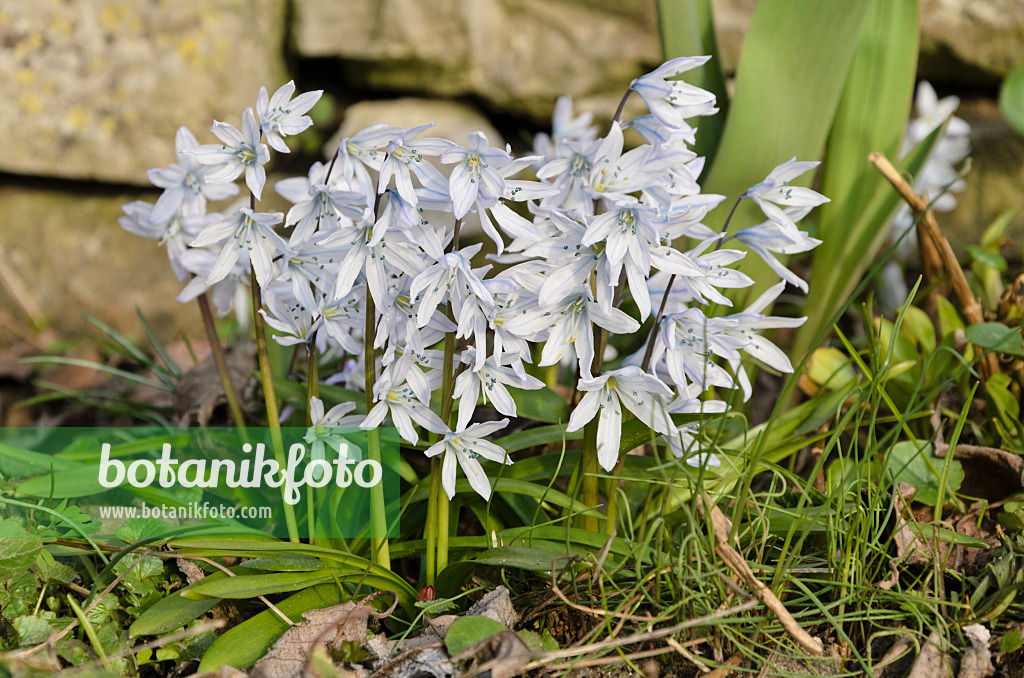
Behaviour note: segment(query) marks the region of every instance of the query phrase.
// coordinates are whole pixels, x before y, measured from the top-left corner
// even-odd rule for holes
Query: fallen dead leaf
[[[507,587],[501,586],[486,595],[473,605],[467,612],[467,616],[472,615],[484,616],[494,620],[509,628],[513,627],[518,620],[518,614],[513,607]]]
[[[367,620],[373,610],[369,607],[347,602],[327,608],[311,610],[302,614],[306,621],[293,626],[282,635],[262,659],[255,664],[251,673],[252,678],[297,678],[302,675],[311,655],[318,644],[325,647],[338,648],[345,642],[362,644],[366,642]]]
[[[180,427],[194,425],[207,426],[212,418],[217,405],[226,403],[226,397],[212,356],[208,356],[196,365],[186,371],[179,381],[174,396],[174,405]],[[248,343],[239,346],[224,356],[231,379],[241,400],[245,400],[246,385],[251,381],[256,362],[256,348],[254,344]]]
[[[943,640],[937,631],[933,631],[923,645],[919,654],[906,678],[947,678],[952,674],[949,665],[949,657],[939,648]]]
[[[990,634],[989,630],[979,623],[966,626],[962,629],[965,635],[971,641],[971,646],[966,649],[961,660],[958,678],[985,678],[994,674],[995,670],[991,660],[992,656],[989,648]]]

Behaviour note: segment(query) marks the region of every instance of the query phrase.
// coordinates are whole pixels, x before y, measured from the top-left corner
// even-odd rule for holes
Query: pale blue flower
[[[289,81],[269,97],[266,87],[260,87],[256,108],[259,118],[259,128],[261,133],[266,136],[268,144],[279,152],[288,153],[289,149],[281,137],[297,134],[312,126],[313,120],[305,113],[311,109],[322,95],[322,89],[303,93],[293,99],[291,98],[296,89],[294,81]]]
[[[215,121],[211,129],[223,144],[202,145],[183,151],[194,158],[201,164],[214,166],[206,176],[206,181],[210,183],[222,183],[233,182],[244,170],[246,183],[253,195],[259,200],[266,181],[266,174],[263,166],[269,161],[269,151],[265,143],[261,143],[260,127],[250,106],[242,114],[242,132],[229,124]]]

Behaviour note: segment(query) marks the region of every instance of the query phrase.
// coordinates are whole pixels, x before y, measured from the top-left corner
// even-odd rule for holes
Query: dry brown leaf
[[[195,424],[202,426],[208,426],[217,405],[226,403],[226,397],[212,356],[209,356],[185,372],[179,381],[174,396],[174,405],[180,426],[189,426]],[[239,395],[240,399],[244,400],[245,387],[250,381],[256,365],[256,348],[253,343],[239,345],[235,350],[225,354],[225,359],[231,379]]]
[[[193,584],[206,576],[202,570],[194,561],[183,558],[176,558],[175,563],[181,573],[185,575],[189,585]]]
[[[995,670],[991,660],[991,652],[989,648],[990,632],[982,624],[973,624],[963,627],[963,632],[971,642],[971,646],[965,650],[961,662],[958,678],[985,678],[994,674]]]
[[[518,620],[518,615],[513,606],[507,588],[501,586],[486,595],[471,607],[466,614],[484,616],[494,620],[509,628],[513,627]]]
[[[430,646],[425,646],[403,652],[372,674],[370,678],[424,678],[428,676],[435,678],[449,678],[454,674],[455,666],[441,645],[437,644]]]
[[[250,674],[255,678],[297,678],[301,676],[311,654],[318,644],[329,645],[336,648],[344,642],[355,642],[361,645],[366,641],[367,620],[373,610],[369,607],[347,602],[327,608],[311,610],[302,614],[306,621],[293,626],[282,635],[262,659],[257,662]]]
[[[949,666],[949,657],[939,648],[942,641],[941,637],[937,631],[933,631],[923,645],[919,654],[906,678],[947,678],[952,675]]]

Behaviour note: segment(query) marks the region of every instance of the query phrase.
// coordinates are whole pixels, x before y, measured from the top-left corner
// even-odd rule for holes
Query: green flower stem
[[[456,345],[455,332],[447,332],[445,336],[442,366],[441,419],[450,429],[453,408],[454,376],[454,357]],[[440,573],[447,566],[449,545],[449,498],[442,490],[435,493],[436,510],[435,515],[436,550],[435,573]],[[434,484],[440,485],[441,463],[431,464],[431,488],[434,489]],[[461,220],[457,219],[454,225],[451,252],[458,251]],[[451,301],[449,300],[446,311],[447,318],[454,323],[454,315]]]
[[[268,353],[265,325],[263,317],[259,312],[262,307],[260,289],[256,279],[255,271],[250,264],[250,284],[253,315],[260,369],[267,412],[268,425],[270,429],[274,458],[283,470],[287,463],[284,453],[282,435],[280,429],[279,413]],[[297,523],[293,506],[284,500],[285,487],[282,483],[282,503],[290,541],[299,542]]]
[[[443,490],[438,493],[436,522],[437,528],[437,544],[436,571],[439,575],[448,566],[449,547],[449,513],[450,501],[446,493]],[[440,480],[440,467],[437,476]]]
[[[376,311],[372,295],[367,294],[365,311],[364,352],[365,393],[367,413],[374,407],[373,396],[376,375],[376,353],[375,349]],[[379,483],[371,489],[371,530],[374,535],[387,535],[387,529],[383,486]],[[376,536],[371,538],[371,549],[375,563],[389,570],[391,566],[388,540],[386,536]],[[379,428],[368,430],[368,456],[370,460],[381,463],[381,441]]]
[[[310,400],[314,397],[319,397],[318,351],[311,341],[307,346],[307,355],[308,359],[307,366],[307,425],[312,427],[311,412],[309,405]]]
[[[197,299],[211,352],[227,401],[232,418],[244,439],[246,438],[244,416],[240,406],[236,390],[230,376],[221,344],[217,334],[214,318],[211,310],[207,293],[202,293]]]
[[[620,456],[614,468],[612,478],[609,478],[607,495],[608,501],[606,513],[605,534],[610,536],[616,532],[617,506],[615,492],[621,482],[621,477],[623,472],[624,458]]]
[[[436,578],[437,569],[436,565],[437,547],[437,516],[438,496],[441,491],[440,474],[440,459],[433,457],[430,461],[431,465],[429,490],[426,521],[424,528],[424,536],[426,547],[425,553],[426,557],[425,572],[426,585],[433,585]]]
[[[307,353],[307,392],[306,397],[307,411],[306,418],[307,426],[313,426],[309,404],[312,397],[319,395],[318,372],[318,351],[311,341],[306,345]],[[314,538],[316,532],[315,507],[319,505],[316,496],[320,490],[316,488],[307,486],[306,498],[307,506],[307,523],[309,531],[310,543],[315,543]]]

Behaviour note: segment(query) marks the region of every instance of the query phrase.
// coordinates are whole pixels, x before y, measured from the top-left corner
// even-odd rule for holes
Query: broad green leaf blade
[[[556,570],[567,562],[566,556],[584,557],[586,552],[566,550],[565,545],[552,542],[547,543],[537,540],[533,544],[547,548],[515,546],[501,546],[489,549],[478,556],[474,559],[476,563],[531,571],[550,572],[553,564]]]
[[[517,416],[542,422],[548,423],[567,422],[570,415],[570,408],[568,402],[562,397],[547,387],[531,390],[520,389],[512,387],[509,392],[516,405]]]
[[[804,311],[809,320],[800,327],[793,345],[794,364],[813,348],[812,344],[825,327],[831,327],[837,313],[850,300],[850,296],[860,283],[865,271],[872,263],[879,269],[882,263],[859,255],[879,246],[876,241],[885,238],[883,227],[889,220],[902,199],[894,188],[887,186],[872,196],[870,203],[862,206],[862,216],[857,220],[865,226],[855,228],[848,234],[837,236],[832,240],[839,240],[845,255],[824,263],[823,267],[817,267],[808,295]],[[945,128],[943,125],[934,131],[910,151],[896,166],[902,175],[914,177],[920,171]],[[865,166],[871,166],[865,157]],[[853,257],[848,253],[858,253]]]
[[[916,72],[919,28],[917,0],[872,0],[834,121],[822,170],[822,192],[832,200],[821,207],[818,237],[825,242],[815,252],[841,253],[843,240],[850,236],[850,226],[875,194],[889,187],[887,181],[866,162],[869,153],[881,152],[890,158],[897,158],[910,111]]]
[[[0,520],[0,578],[8,580],[25,571],[31,566],[42,547],[42,541],[39,537],[29,534],[22,525],[12,519]]]
[[[659,29],[664,60],[680,57],[708,55],[713,57],[707,64],[687,72],[682,76],[685,81],[715,94],[719,111],[717,115],[700,119],[694,150],[697,154],[706,157],[708,165],[713,161],[729,111],[729,98],[714,29],[713,13],[710,0],[658,0],[657,5]]]
[[[1019,359],[1024,359],[1024,340],[1019,329],[1015,329],[998,322],[972,324],[966,331],[966,337],[969,342],[989,351],[1013,356]]]
[[[506,628],[503,624],[491,618],[478,615],[469,615],[457,619],[450,626],[444,638],[445,645],[450,656],[454,656]]]
[[[1011,72],[1004,81],[1001,88],[999,100],[1000,107],[1008,122],[1016,128],[1020,133],[1024,135],[1024,62]]]
[[[173,592],[144,611],[129,628],[129,636],[134,637],[142,635],[156,635],[168,632],[181,627],[200,617],[223,600],[215,597],[208,597],[198,600],[182,596],[180,592],[192,589],[199,581],[187,587]],[[205,577],[200,581],[219,580],[228,576],[223,572],[216,572]],[[241,567],[229,568],[234,573],[245,572]]]
[[[712,228],[721,228],[728,213],[728,204],[765,178],[774,167],[788,159],[811,160],[821,159],[871,0],[762,0],[758,5],[745,41],[737,75],[736,94],[716,158],[704,186],[705,192],[727,195],[726,205],[710,214],[704,222]],[[731,232],[763,220],[755,205],[741,205],[730,225]],[[744,272],[767,285],[777,278],[762,261],[744,261]]]

